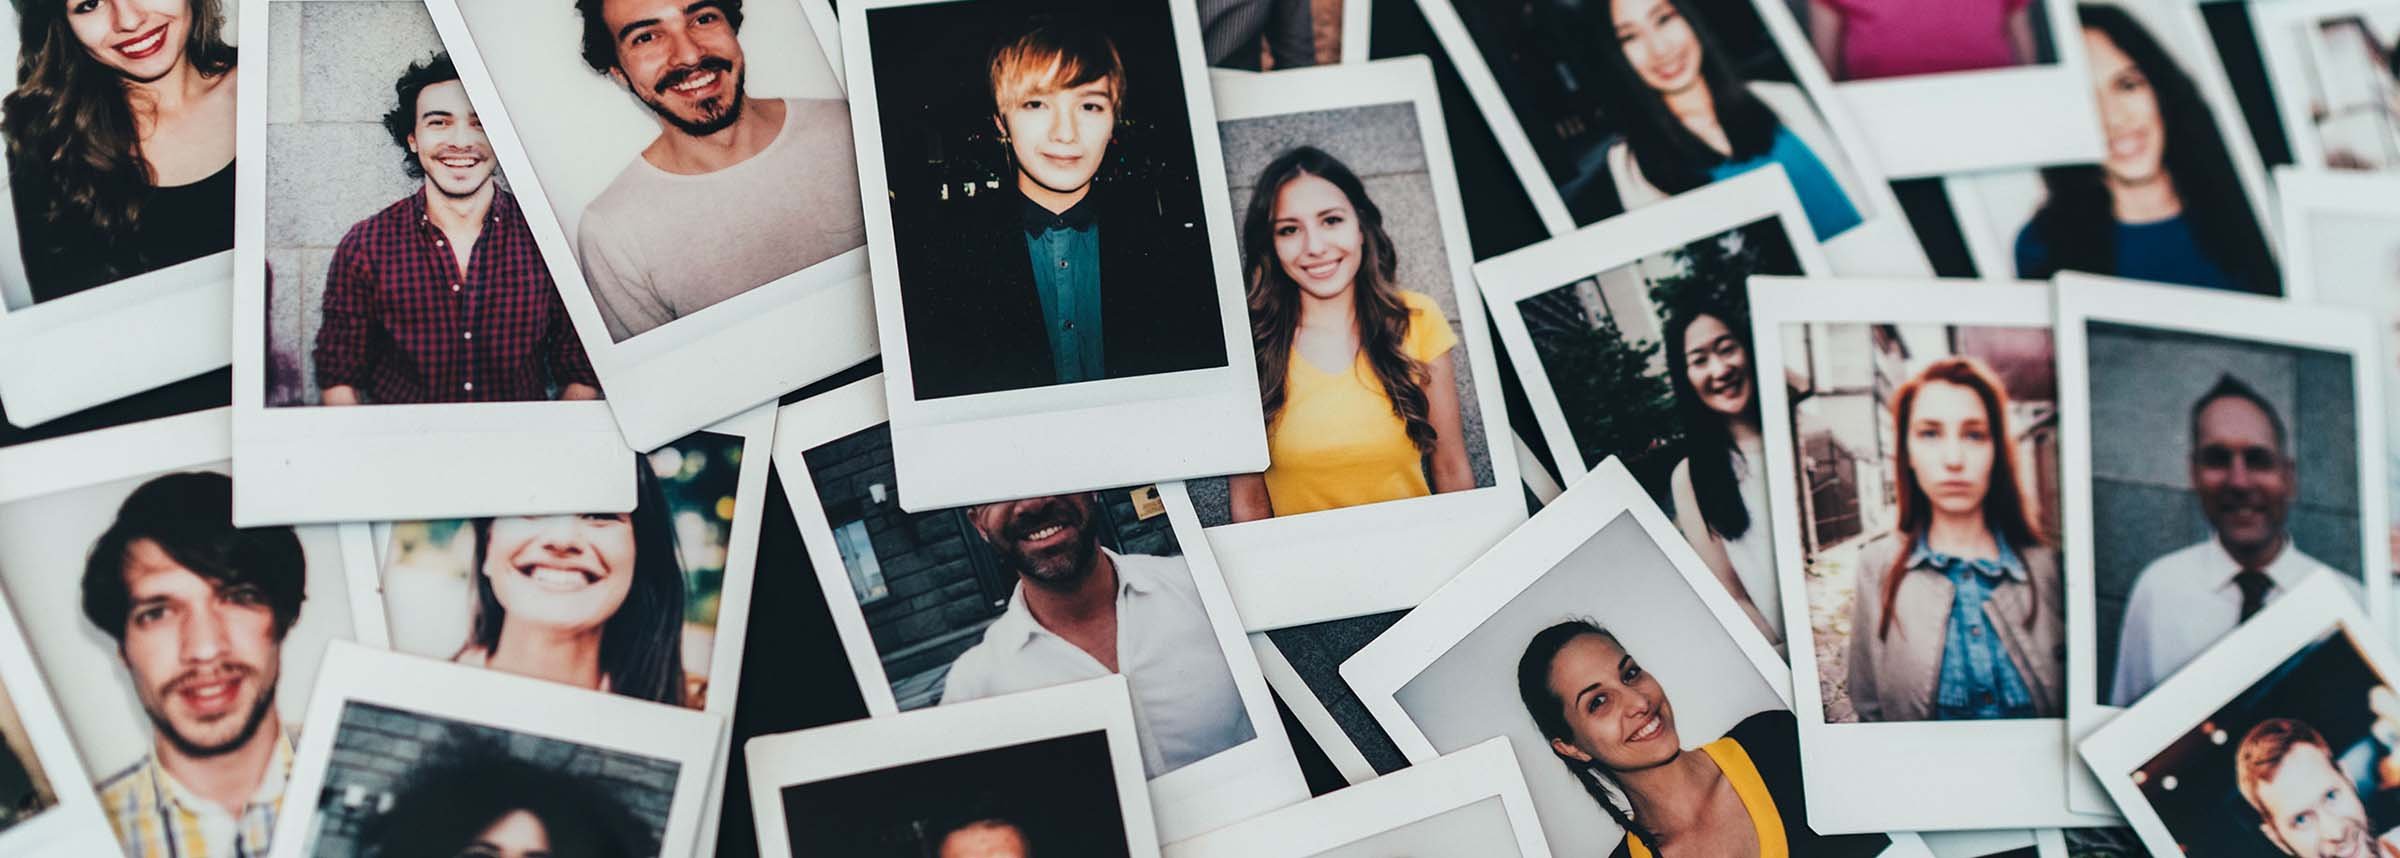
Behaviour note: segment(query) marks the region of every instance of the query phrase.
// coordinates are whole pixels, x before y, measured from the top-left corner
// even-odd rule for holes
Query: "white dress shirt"
[[[1147,778],[1157,777],[1251,740],[1256,735],[1189,570],[1180,558],[1149,555],[1125,555],[1102,549],[1117,570],[1117,662],[1131,690],[1134,720]],[[1043,688],[1109,675],[1108,669],[1082,649],[1041,626],[1025,606],[1021,581],[1003,614],[988,627],[981,642],[958,657],[945,678],[944,704]]]
[[[2243,569],[2212,534],[2209,539],[2157,558],[2140,572],[2126,606],[2108,705],[2128,706],[2239,625],[2242,593],[2234,578]],[[2300,552],[2295,544],[2288,544],[2263,571],[2272,583],[2264,598],[2271,603],[2313,573],[2331,568]],[[2358,597],[2361,588],[2350,577],[2337,574]]]

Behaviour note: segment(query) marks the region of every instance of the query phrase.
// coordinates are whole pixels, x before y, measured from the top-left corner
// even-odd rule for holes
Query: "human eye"
[[[647,44],[655,40],[656,34],[651,30],[645,29],[627,37],[627,44],[633,46],[639,46]]]
[[[99,4],[99,0],[81,0],[70,5],[70,14],[81,14],[90,12],[97,8]]]
[[[1595,713],[1601,710],[1608,701],[1607,695],[1596,693],[1587,699],[1585,709],[1587,713]]]
[[[719,23],[725,20],[722,13],[714,9],[707,9],[694,16],[693,20],[695,24],[708,25]]]
[[[1347,222],[1348,218],[1342,214],[1337,213],[1328,215],[1322,220],[1325,224],[1330,226],[1339,225]]]
[[[1288,237],[1296,234],[1298,230],[1296,226],[1291,224],[1280,224],[1274,228],[1273,234],[1278,237]]]
[[[227,604],[244,607],[262,606],[266,601],[265,594],[256,587],[246,586],[228,587],[219,593],[219,599]]]
[[[1643,676],[1643,668],[1638,665],[1628,665],[1622,672],[1622,681],[1629,684],[1638,680]]]
[[[132,624],[138,627],[147,627],[165,618],[168,609],[162,605],[149,605],[136,610],[129,619]]]
[[[617,524],[629,522],[629,514],[605,513],[586,513],[579,516],[584,522],[598,524]]]

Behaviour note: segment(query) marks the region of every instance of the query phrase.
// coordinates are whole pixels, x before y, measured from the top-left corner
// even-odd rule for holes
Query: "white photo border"
[[[56,803],[0,831],[0,850],[13,854],[70,854],[113,855],[120,847],[95,791],[95,785],[77,750],[30,649],[30,641],[17,621],[5,594],[0,592],[0,686],[29,740],[32,763],[49,786]]]
[[[1835,92],[1854,109],[1873,147],[1893,179],[1907,179],[2008,168],[2099,161],[2103,152],[2103,134],[2087,71],[2074,0],[2041,0],[2056,55],[2051,64],[1838,83]]]
[[[1522,858],[1540,858],[1551,854],[1509,739],[1502,735],[1353,788],[1338,791],[1190,839],[1170,844],[1163,851],[1165,858],[1308,858],[1494,798],[1500,799],[1514,835],[1508,854]]]

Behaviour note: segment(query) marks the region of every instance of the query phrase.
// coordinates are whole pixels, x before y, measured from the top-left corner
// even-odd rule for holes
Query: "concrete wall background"
[[[304,0],[269,3],[268,87],[267,258],[270,270],[266,323],[267,405],[317,404],[318,392],[310,356],[321,319],[321,294],[333,250],[352,225],[413,192],[420,184],[403,173],[403,151],[381,126],[382,115],[395,105],[394,83],[405,68],[443,49],[423,3],[374,0]]]
[[[1458,301],[1420,129],[1411,104],[1399,103],[1220,122],[1236,231],[1255,192],[1259,173],[1277,156],[1299,145],[1312,145],[1327,152],[1356,172],[1385,218],[1385,227],[1397,249],[1400,287],[1431,296],[1442,309],[1459,343],[1452,352],[1468,450],[1478,487],[1493,485],[1494,478],[1484,424],[1469,362],[1471,354],[1459,316]],[[1191,480],[1187,485],[1204,527],[1230,523],[1229,495],[1224,479]]]
[[[2355,578],[2361,575],[2358,451],[2352,357],[2332,352],[2093,322],[2087,334],[2093,434],[2091,445],[2098,683],[2104,689],[2112,676],[2126,600],[2141,569],[2157,557],[2214,536],[2189,485],[2190,407],[2222,375],[2231,374],[2264,395],[2284,421],[2298,465],[2299,493],[2286,525],[2300,551]]]

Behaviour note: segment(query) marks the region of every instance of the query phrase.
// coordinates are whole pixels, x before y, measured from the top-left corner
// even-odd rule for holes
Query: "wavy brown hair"
[[[1403,351],[1412,313],[1401,296],[1397,280],[1397,252],[1379,210],[1354,172],[1330,154],[1311,146],[1300,146],[1275,157],[1261,172],[1243,221],[1242,240],[1249,307],[1265,421],[1272,428],[1287,401],[1286,377],[1300,313],[1299,287],[1285,272],[1275,249],[1274,208],[1281,189],[1300,176],[1315,176],[1334,184],[1352,204],[1362,236],[1362,259],[1352,288],[1359,345],[1406,429],[1407,436],[1421,455],[1431,452],[1438,434],[1429,420],[1430,407],[1425,387],[1430,381],[1429,368]]]
[[[16,89],[0,101],[0,131],[5,131],[12,182],[37,182],[44,202],[40,214],[56,234],[90,236],[103,245],[119,245],[139,230],[142,205],[153,188],[150,166],[142,152],[133,88],[118,71],[95,60],[70,28],[66,0],[29,0],[20,4],[20,49]],[[188,33],[183,49],[185,62],[204,77],[225,75],[236,66],[236,49],[225,42],[220,0],[187,0]]]
[[[1892,625],[1892,608],[1918,532],[1927,526],[1932,517],[1932,502],[1918,482],[1912,468],[1908,427],[1917,395],[1930,383],[1948,383],[1968,388],[1976,394],[1985,408],[1995,451],[1982,508],[1986,526],[2016,547],[2043,545],[2047,539],[2034,519],[2034,510],[2020,483],[2018,464],[2007,415],[2008,399],[2001,381],[1982,361],[1962,355],[1937,359],[1898,388],[1893,399],[1896,444],[1894,463],[1901,501],[1896,531],[1903,543],[1882,583],[1877,636],[1887,638]],[[2022,622],[2030,630],[2039,610],[2029,611]]]

